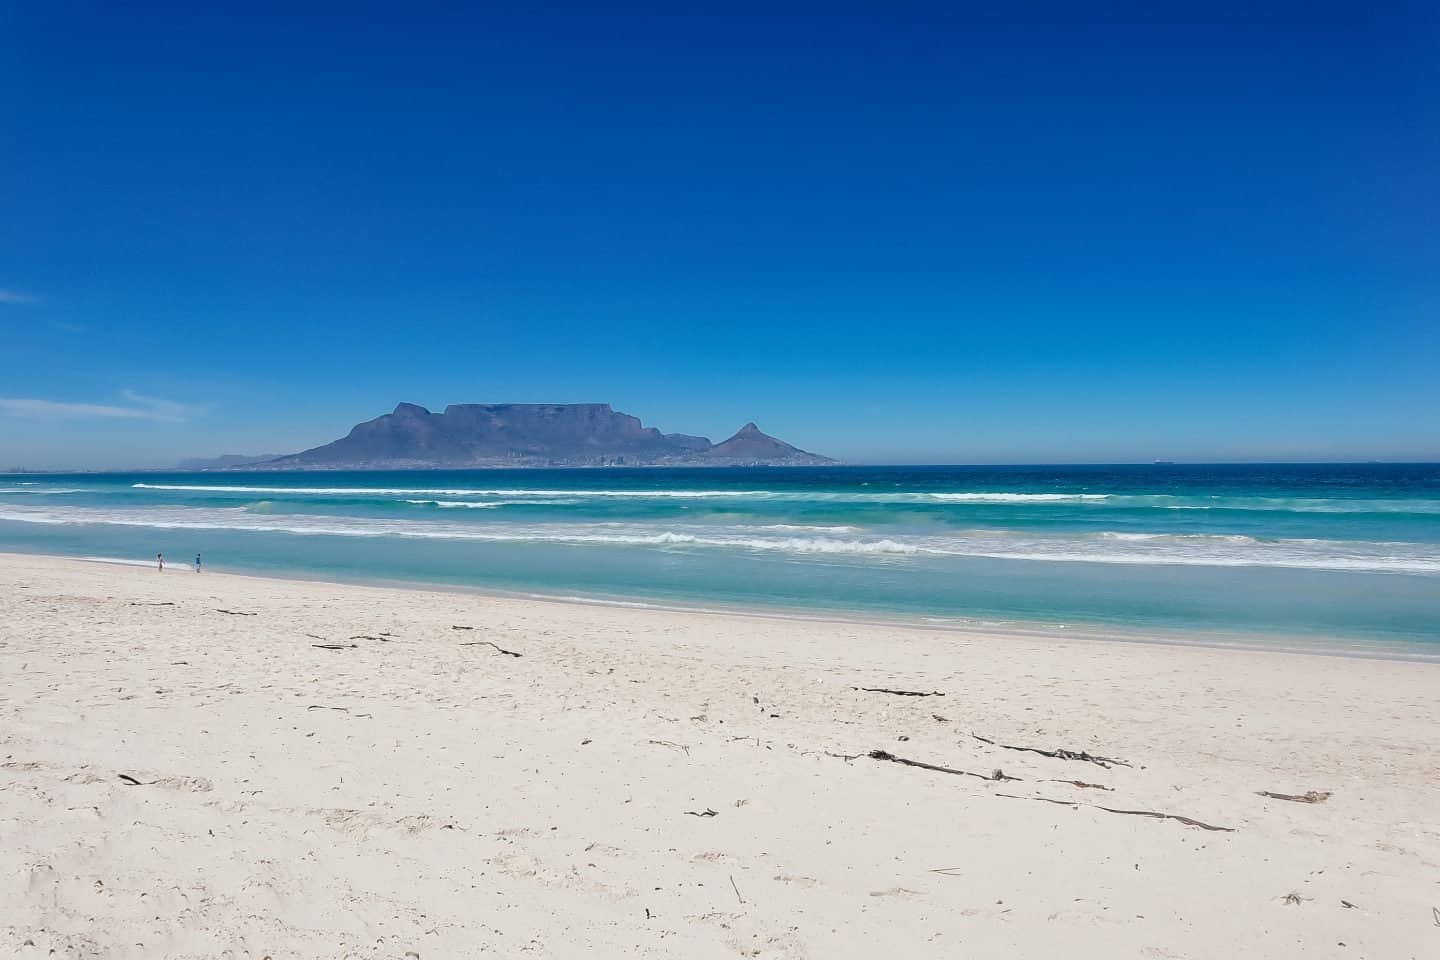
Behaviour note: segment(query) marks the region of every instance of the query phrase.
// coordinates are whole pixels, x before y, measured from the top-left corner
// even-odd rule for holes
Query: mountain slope
[[[701,456],[707,461],[746,464],[822,465],[836,462],[828,458],[808,452],[763,433],[754,422],[749,422],[730,438],[709,448]]]

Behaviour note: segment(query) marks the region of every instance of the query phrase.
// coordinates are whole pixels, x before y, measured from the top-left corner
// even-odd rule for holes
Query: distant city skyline
[[[235,10],[172,3],[89,9],[33,4],[8,9],[0,35],[0,122],[12,135],[0,156],[0,469],[149,468],[220,454],[290,453],[330,441],[400,403],[605,402],[662,430],[726,438],[747,421],[797,446],[855,463],[1037,463],[1185,461],[1440,460],[1440,130],[1440,11],[1404,3],[1328,11],[1296,5],[1206,7],[1204,24],[1136,5],[1108,22],[1081,19],[1071,5],[1034,5],[1008,19],[919,4],[811,14],[610,13],[598,5],[559,13]]]

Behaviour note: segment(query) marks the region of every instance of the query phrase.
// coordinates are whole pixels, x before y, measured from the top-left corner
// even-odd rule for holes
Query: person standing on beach
[[[163,553],[157,553],[157,570],[163,573],[164,566]]]
[[[196,554],[194,565],[194,569],[197,574],[201,572],[201,557],[199,553]]]

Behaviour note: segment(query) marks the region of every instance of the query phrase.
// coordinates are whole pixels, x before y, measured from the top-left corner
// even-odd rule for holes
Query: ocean
[[[1260,644],[1299,641],[1388,654],[1440,656],[1440,465],[1156,465],[1111,466],[883,467],[29,475],[0,476],[0,549],[150,563],[158,551],[179,565],[202,553],[206,569],[348,580],[427,583],[610,602],[892,618],[922,623],[1082,629]]]

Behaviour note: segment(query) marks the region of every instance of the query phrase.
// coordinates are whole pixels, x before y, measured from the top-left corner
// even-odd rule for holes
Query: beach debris
[[[690,815],[702,818],[713,817],[718,816],[718,811],[707,807],[704,811],[685,811],[685,815]]]
[[[1129,762],[1115,758],[1093,755],[1083,751],[1074,751],[1062,748],[1047,750],[1032,747],[1003,744],[972,732],[971,737],[984,743],[1008,750],[1033,753],[1051,758],[1089,762],[1108,769],[1111,765],[1130,766]]]
[[[1042,782],[1061,783],[1071,785],[1079,788],[1092,789],[1096,789],[1113,792],[1114,788],[1096,783],[1091,783],[1079,780],[1048,779]]]
[[[161,601],[159,602],[132,602],[128,605],[135,606],[176,606],[175,602],[171,601]]]
[[[742,905],[746,902],[738,889],[738,886],[736,885],[732,873],[729,878],[738,901]]]
[[[936,868],[931,869],[929,872],[947,876],[960,876],[954,871],[959,871],[964,868],[957,866],[956,867]]]
[[[118,779],[130,785],[148,785],[131,775],[123,773],[118,775]]]
[[[1296,892],[1292,892],[1285,895],[1281,898],[1282,902],[1287,905],[1300,905],[1306,900],[1311,898],[1304,898]]]
[[[1432,913],[1435,926],[1440,927],[1440,908],[1432,907]]]
[[[841,759],[847,763],[866,755],[864,754],[848,755],[829,751],[824,751],[824,755]]]
[[[898,696],[915,697],[945,696],[944,692],[936,691],[926,692],[884,688],[851,687],[857,691],[878,693]]]
[[[253,612],[236,611],[227,609],[221,609],[217,608],[217,612],[228,615],[239,616],[256,616],[257,614]]]
[[[1120,809],[1097,805],[1093,805],[1097,809],[1116,814],[1141,816],[1160,819],[1168,819],[1177,821],[1186,825],[1194,826],[1208,831],[1223,832],[1235,832],[1234,828],[1213,825],[1185,816],[1159,812]]]
[[[501,654],[518,658],[523,656],[521,653],[503,648],[490,641],[476,641],[472,642],[466,642],[459,644],[462,646],[485,645],[490,646]]]
[[[950,774],[968,776],[992,782],[1011,781],[1021,779],[1007,775],[1001,770],[997,768],[989,775],[931,764],[921,761],[899,757],[886,751],[877,749],[871,751],[866,755],[871,759],[898,763],[904,765]]]
[[[467,631],[475,629],[473,626],[459,625],[452,625],[452,630],[465,630]]]
[[[949,719],[937,714],[932,714],[932,719],[938,722],[942,723],[946,723],[950,722]]]
[[[1340,902],[1343,907],[1349,909],[1355,909],[1357,905],[1347,900],[1342,899]]]
[[[651,739],[646,742],[652,745],[658,745],[665,746],[680,750],[689,756],[689,748],[685,745],[665,740]]]
[[[321,649],[336,650],[351,649],[358,648],[358,644],[324,643],[311,644],[312,647]]]
[[[308,711],[320,709],[345,712],[349,712],[349,708],[345,707],[320,705],[309,705],[306,710]]]
[[[387,635],[354,635],[347,638],[351,640],[364,640],[382,642],[389,642]]]
[[[1258,791],[1257,795],[1269,798],[1287,801],[1311,804],[1323,802],[1331,797],[1332,793],[1328,791],[1318,791],[1312,790],[1302,794],[1295,795],[1266,791]]]
[[[1234,828],[1213,825],[1185,816],[1152,811],[1120,809],[1077,801],[1069,801],[1037,796],[1024,796],[1001,793],[995,793],[997,797],[1045,802],[1075,808],[1085,807],[1121,815],[1131,815],[1172,820],[1209,831],[1226,832],[1235,832]]]

